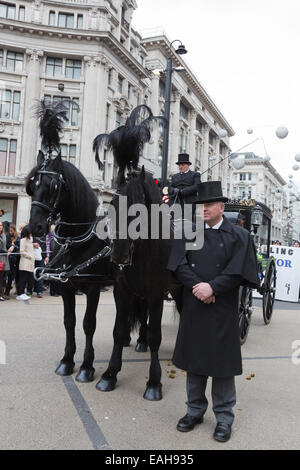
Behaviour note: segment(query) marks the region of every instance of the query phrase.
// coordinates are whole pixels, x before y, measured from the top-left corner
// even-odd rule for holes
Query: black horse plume
[[[159,120],[165,125],[166,121],[164,117],[160,116],[154,116],[150,108],[146,105],[140,105],[133,109],[130,115],[127,119],[125,125],[119,127],[109,134],[101,134],[96,137],[93,142],[93,150],[95,153],[95,158],[100,170],[103,169],[103,164],[100,160],[99,155],[99,150],[102,145],[106,146],[108,150],[112,150],[114,157],[119,168],[119,177],[124,175],[126,167],[130,170],[133,169],[137,169],[140,154],[145,143],[149,142],[151,138],[151,126],[154,120]]]
[[[71,103],[79,108],[77,103],[69,99],[63,98],[52,103],[48,100],[42,99],[36,107],[36,117],[39,118],[40,135],[42,139],[41,143],[42,149],[43,149],[50,154],[54,151],[60,153],[60,134],[64,125],[68,120],[68,115]]]

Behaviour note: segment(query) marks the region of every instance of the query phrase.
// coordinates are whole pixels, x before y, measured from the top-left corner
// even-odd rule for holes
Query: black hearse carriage
[[[270,247],[271,225],[272,214],[269,208],[264,204],[253,199],[239,201],[229,200],[225,205],[225,216],[233,223],[242,226],[250,232],[254,239],[257,250],[258,268],[258,273],[260,280],[260,285],[257,291],[262,295],[263,311],[263,317],[265,324],[269,324],[272,316],[276,287],[276,264],[274,259],[270,254]],[[251,317],[253,310],[253,294],[252,289],[245,287],[240,287],[240,308],[239,313],[240,341],[242,345],[246,341],[251,321]]]

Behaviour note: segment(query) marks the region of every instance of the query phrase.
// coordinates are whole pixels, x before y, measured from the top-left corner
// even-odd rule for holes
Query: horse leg
[[[96,385],[96,388],[101,391],[110,391],[114,390],[117,380],[117,375],[122,366],[122,355],[124,340],[128,332],[128,317],[132,303],[132,295],[118,283],[117,281],[114,288],[114,296],[116,307],[116,318],[113,333],[114,345],[108,368],[103,374],[100,380]]]
[[[139,331],[139,335],[135,349],[135,351],[140,352],[147,352],[147,333],[148,325],[147,327],[148,315],[148,307],[147,300],[145,299],[138,299],[139,301],[139,307],[141,311],[141,323]]]
[[[146,389],[143,397],[148,400],[157,401],[162,399],[161,369],[158,353],[161,342],[161,323],[163,308],[163,297],[149,302],[149,318],[148,333],[147,337],[149,346],[151,353],[151,360],[149,372],[149,379],[147,383]]]
[[[86,310],[83,322],[83,327],[86,338],[86,342],[84,354],[84,359],[76,378],[78,382],[86,383],[94,380],[94,372],[95,370],[93,366],[94,358],[93,337],[95,332],[96,326],[96,317],[97,309],[99,301],[100,293],[100,286],[96,285],[91,285],[87,293],[87,303]]]
[[[55,371],[56,374],[62,376],[72,375],[75,363],[74,362],[74,356],[76,351],[75,334],[76,317],[75,312],[75,292],[68,289],[64,289],[62,286],[62,295],[64,307],[64,324],[66,332],[66,343],[64,356],[61,360],[59,365]]]

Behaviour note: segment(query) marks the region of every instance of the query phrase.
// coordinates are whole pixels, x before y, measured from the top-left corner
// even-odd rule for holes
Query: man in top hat
[[[199,173],[191,170],[190,169],[191,162],[189,160],[189,155],[185,153],[178,154],[178,160],[176,163],[179,168],[179,172],[172,176],[171,183],[169,189],[169,195],[171,196],[173,204],[175,201],[183,206],[185,204],[192,204],[197,200],[198,192],[201,182]]]
[[[189,251],[185,250],[185,242],[180,240],[174,246],[170,256],[168,268],[184,287],[183,306],[173,359],[174,366],[187,371],[187,414],[177,423],[177,429],[184,432],[192,430],[195,425],[202,422],[208,403],[205,393],[208,376],[212,377],[212,395],[213,409],[217,422],[214,434],[216,440],[224,442],[230,438],[232,425],[234,418],[233,408],[236,402],[235,375],[242,374],[239,326],[239,286],[244,285],[255,288],[259,284],[257,272],[256,252],[253,240],[247,230],[229,222],[223,214],[227,198],[222,195],[221,181],[209,181],[201,184],[197,202],[202,204],[205,228],[203,248]]]

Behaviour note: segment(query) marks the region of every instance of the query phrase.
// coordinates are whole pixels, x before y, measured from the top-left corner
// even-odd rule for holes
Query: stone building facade
[[[40,141],[37,121],[34,115],[34,104],[43,97],[51,101],[64,97],[73,99],[80,107],[79,113],[74,105],[69,108],[69,119],[62,136],[62,157],[74,163],[83,173],[102,200],[109,201],[113,192],[116,171],[111,153],[103,150],[104,171],[98,171],[92,151],[92,141],[98,133],[109,132],[124,122],[132,109],[139,104],[148,104],[155,114],[162,114],[164,107],[164,74],[157,75],[152,71],[165,68],[169,41],[165,34],[143,39],[131,26],[132,17],[137,5],[135,0],[18,0],[0,3],[0,209],[4,208],[6,213],[3,218],[18,224],[28,220],[31,201],[24,189],[24,179],[35,163]],[[180,151],[188,151],[196,169],[204,173],[203,178],[221,179],[225,195],[230,193],[230,164],[217,165],[211,170],[212,164],[227,157],[229,150],[229,139],[233,134],[233,130],[184,61],[174,54],[174,65],[184,67],[184,72],[174,72],[172,93],[174,101],[171,108],[170,161],[169,174],[178,171],[175,162]],[[152,142],[145,147],[142,162],[155,176],[159,176],[161,161],[162,130],[158,127],[154,132]],[[226,129],[228,136],[220,138],[220,129]]]
[[[271,227],[271,240],[285,241],[285,236],[284,227],[286,226],[288,218],[288,204],[287,195],[283,188],[287,183],[279,174],[270,162],[258,156],[251,152],[243,153],[232,154],[232,159],[236,156],[245,155],[245,165],[242,169],[238,170],[233,169],[232,182],[232,197],[235,199],[250,199],[252,198],[265,204],[271,209],[273,215]]]

